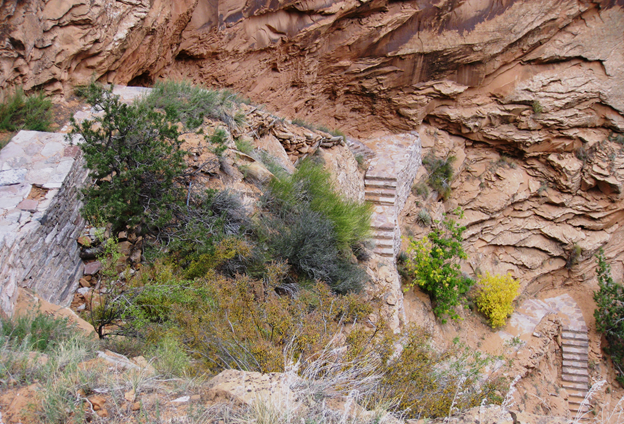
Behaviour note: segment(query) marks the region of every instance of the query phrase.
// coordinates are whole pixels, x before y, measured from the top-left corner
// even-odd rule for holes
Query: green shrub
[[[286,214],[277,220],[269,221],[272,228],[269,244],[274,256],[287,261],[298,273],[303,275],[312,281],[319,280],[327,283],[335,292],[344,293],[361,290],[363,284],[368,278],[364,270],[356,264],[351,263],[339,250],[336,236],[335,227],[332,222],[320,213],[304,208],[296,214]]]
[[[539,101],[538,100],[534,100],[536,101],[533,101],[532,106],[533,111],[535,114],[539,114],[542,113],[543,109]]]
[[[445,200],[449,198],[451,194],[451,189],[450,184],[451,184],[454,172],[452,165],[456,159],[454,156],[450,156],[444,159],[434,157],[432,153],[430,153],[424,157],[422,162],[429,173],[427,181],[428,185],[434,190],[438,192]]]
[[[405,265],[407,273],[414,279],[408,283],[408,288],[417,285],[429,294],[434,305],[434,312],[439,319],[447,315],[454,319],[460,318],[452,307],[460,304],[463,296],[475,282],[461,274],[458,260],[467,258],[462,246],[462,234],[465,229],[447,216],[444,221],[424,238],[418,241],[411,239],[407,250],[408,258]]]
[[[228,133],[222,128],[217,128],[214,132],[209,138],[210,143],[215,145],[214,151],[219,157],[227,149],[227,145]]]
[[[5,102],[0,105],[0,130],[9,131],[15,131],[23,129],[37,131],[49,131],[52,123],[51,109],[52,103],[42,92],[29,96],[25,96],[22,88],[17,88],[14,94],[8,96]]]
[[[596,256],[598,265],[596,269],[599,286],[599,290],[593,294],[596,302],[596,308],[594,312],[597,330],[605,335],[609,345],[605,350],[612,360],[617,373],[617,380],[624,386],[624,288],[621,283],[617,283],[612,279],[610,266],[607,262],[602,248]]]
[[[513,312],[513,302],[519,293],[520,283],[509,274],[505,275],[491,275],[487,271],[485,276],[480,276],[478,281],[479,289],[479,293],[476,300],[476,304],[479,310],[489,319],[490,323],[493,328],[504,326],[506,322],[506,318]]]
[[[241,152],[246,154],[250,156],[253,154],[255,148],[253,144],[250,141],[237,139],[235,141],[236,148]]]
[[[491,404],[500,404],[502,400],[500,393],[504,382],[499,379],[482,379],[482,372],[492,359],[456,342],[448,349],[437,351],[430,344],[431,336],[421,328],[412,325],[405,329],[400,340],[402,348],[397,355],[382,356],[381,379],[373,401],[383,400],[386,404],[393,405],[392,410],[402,414],[407,418],[417,419],[425,417],[447,417],[456,412],[477,406],[484,403]],[[379,342],[374,348],[381,352],[394,352],[390,344],[394,338],[390,337]]]
[[[426,184],[424,183],[417,183],[419,184],[415,184],[412,188],[412,192],[416,195],[423,197],[424,199],[428,198],[429,194],[429,190]]]
[[[75,330],[69,323],[67,319],[58,319],[42,313],[36,313],[18,317],[12,320],[6,319],[0,317],[0,336],[6,341],[19,345],[27,341],[28,349],[45,353],[51,351],[56,347],[62,344],[74,336]]]
[[[128,225],[144,233],[153,233],[172,220],[171,205],[184,200],[179,189],[179,184],[185,170],[184,157],[187,153],[181,149],[176,124],[166,116],[143,105],[125,105],[113,93],[93,84],[89,87],[88,102],[96,108],[103,111],[103,116],[79,123],[72,118],[73,128],[70,135],[81,135],[85,141],[79,145],[84,153],[90,176],[96,180],[95,184],[83,190],[85,202],[82,212],[84,217],[93,222],[113,223],[114,230],[122,230]]]
[[[367,204],[362,204],[352,201],[345,200],[333,189],[330,174],[321,166],[310,160],[305,160],[300,165],[295,173],[291,176],[284,176],[271,182],[270,189],[275,201],[282,205],[285,210],[293,210],[305,203],[313,212],[318,212],[329,219],[333,224],[337,244],[340,251],[345,252],[354,244],[367,238],[370,234],[370,222],[372,207]]]
[[[336,291],[342,293],[360,289],[363,282],[367,280],[365,272],[349,260],[355,250],[359,250],[361,243],[369,236],[371,210],[369,205],[343,200],[339,194],[333,190],[329,173],[319,165],[306,159],[293,175],[284,174],[270,182],[270,192],[265,201],[265,206],[268,212],[263,218],[259,230],[261,238],[265,239],[274,257],[288,261],[298,273],[312,280],[319,279],[326,282]]]
[[[211,118],[221,120],[229,125],[236,123],[234,106],[242,101],[239,97],[228,91],[209,90],[201,86],[197,86],[187,81],[169,81],[158,81],[150,93],[139,102],[138,106],[148,109],[158,109],[164,111],[169,121],[183,123],[185,127],[194,130],[203,124],[205,118]]]
[[[418,212],[416,220],[420,225],[426,227],[431,225],[432,221],[431,215],[429,214],[428,210],[423,208]]]

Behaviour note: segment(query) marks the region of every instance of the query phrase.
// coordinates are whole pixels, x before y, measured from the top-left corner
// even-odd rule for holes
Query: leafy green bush
[[[624,288],[621,283],[615,283],[611,275],[611,269],[605,258],[604,251],[601,249],[596,256],[598,265],[596,269],[599,286],[599,290],[593,294],[596,302],[596,308],[594,312],[597,330],[604,334],[609,344],[605,351],[610,355],[617,372],[617,380],[624,386]]]
[[[504,326],[507,318],[513,311],[513,301],[518,296],[520,285],[519,281],[514,279],[510,274],[502,275],[492,275],[487,272],[485,276],[480,276],[478,282],[480,290],[476,300],[476,304],[479,310],[487,316],[493,328]]]
[[[429,173],[427,182],[431,188],[439,193],[445,200],[449,198],[451,194],[451,189],[450,184],[451,184],[454,172],[452,165],[456,159],[454,156],[450,156],[445,159],[437,158],[430,153],[423,158],[422,162]]]
[[[153,233],[172,220],[171,205],[183,202],[179,185],[185,170],[184,157],[187,153],[181,149],[176,124],[170,118],[142,104],[126,105],[110,91],[93,84],[88,89],[88,103],[103,112],[103,116],[77,123],[72,117],[73,128],[70,135],[80,135],[85,139],[81,145],[91,177],[96,180],[95,184],[83,190],[84,198],[83,216],[93,222],[111,222],[115,230],[125,229],[126,225],[137,228],[141,233]]]
[[[0,104],[0,130],[9,131],[15,131],[23,129],[38,131],[49,131],[52,121],[51,110],[52,102],[41,92],[26,97],[22,88],[17,88],[15,93],[9,96],[4,103]]]
[[[417,285],[429,294],[434,305],[434,312],[439,319],[447,315],[454,319],[460,318],[452,307],[461,304],[461,298],[475,282],[461,274],[458,260],[467,258],[462,246],[462,234],[466,229],[447,216],[444,221],[424,238],[420,240],[411,239],[407,250],[408,258],[405,264],[406,271],[413,279],[408,285],[408,289]]]

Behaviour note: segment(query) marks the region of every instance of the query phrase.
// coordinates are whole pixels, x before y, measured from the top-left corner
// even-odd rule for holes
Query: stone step
[[[568,403],[572,404],[576,404],[579,405],[584,401],[585,397],[586,396],[574,396],[570,395],[568,399]]]
[[[584,399],[588,392],[588,390],[579,389],[571,388],[565,388],[564,386],[564,388],[568,394],[569,398],[579,398]]]
[[[588,376],[574,375],[567,374],[563,374],[562,376],[562,380],[565,381],[579,383],[583,383],[588,384],[589,381]]]
[[[367,173],[365,176],[365,181],[367,180],[384,181],[395,182],[397,181],[397,177],[393,176],[394,175],[380,174],[373,174]]]
[[[577,323],[573,325],[564,325],[562,328],[562,332],[567,332],[579,334],[587,334],[588,330],[584,322],[582,323]]]
[[[588,351],[587,347],[577,347],[575,346],[565,345],[563,346],[562,347],[562,351],[565,353],[569,353],[583,355],[587,355]]]
[[[394,250],[395,249],[386,247],[384,248],[377,248],[377,247],[372,251],[376,254],[380,256],[387,257],[394,257]]]
[[[382,230],[373,230],[373,238],[376,239],[387,239],[394,240],[394,235],[395,237],[394,231]]]
[[[588,384],[586,383],[567,381],[563,381],[562,383],[562,387],[566,389],[581,390],[587,391],[588,389]]]
[[[583,361],[567,360],[563,359],[563,367],[583,368],[587,370],[588,365],[587,361]]]
[[[586,404],[581,407],[583,399],[576,399],[572,400],[568,400],[569,409],[572,411],[576,412],[581,409],[582,409],[584,413],[586,411],[590,409],[590,405]]]
[[[564,361],[565,360],[582,361],[587,362],[588,360],[588,355],[586,351],[585,354],[581,354],[569,352],[564,349],[563,349],[562,353]]]
[[[587,340],[567,339],[562,339],[562,346],[569,346],[584,347],[588,347],[589,345]]]
[[[397,181],[395,179],[394,181],[388,180],[375,180],[365,179],[365,189],[371,188],[390,189],[396,189],[397,185]]]
[[[563,340],[564,339],[569,339],[584,340],[588,340],[588,337],[587,332],[578,332],[566,331],[562,331],[561,335]]]
[[[564,366],[562,370],[562,374],[576,375],[580,375],[589,376],[587,368],[578,368],[568,367]]]
[[[384,224],[380,225],[371,225],[371,229],[374,231],[392,231],[394,234],[394,226],[390,224]]]
[[[394,246],[394,242],[393,240],[383,239],[381,240],[374,240],[375,246],[375,247],[380,248],[393,248]]]
[[[386,189],[374,187],[366,187],[365,190],[365,194],[381,195],[382,196],[395,197],[396,195],[396,188]]]
[[[365,196],[365,200],[374,204],[389,205],[394,205],[395,203],[395,197],[388,197],[376,195],[369,195],[368,192]]]

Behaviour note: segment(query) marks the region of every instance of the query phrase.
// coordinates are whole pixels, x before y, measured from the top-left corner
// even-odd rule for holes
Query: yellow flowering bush
[[[476,302],[478,308],[490,321],[491,326],[494,328],[504,326],[508,315],[512,313],[514,309],[512,303],[519,293],[520,283],[509,274],[503,275],[492,275],[487,271],[485,276],[480,276],[478,282],[480,289]]]

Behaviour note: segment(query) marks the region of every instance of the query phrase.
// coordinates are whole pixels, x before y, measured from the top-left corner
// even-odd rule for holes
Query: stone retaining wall
[[[29,131],[20,131],[0,153],[0,311],[7,315],[12,315],[19,287],[32,289],[42,298],[55,304],[68,305],[82,274],[82,262],[78,255],[77,238],[84,227],[84,221],[80,214],[79,190],[85,185],[88,177],[79,147],[70,145],[64,134]]]

